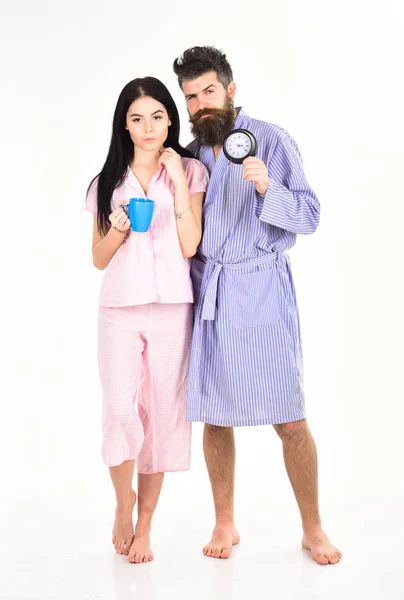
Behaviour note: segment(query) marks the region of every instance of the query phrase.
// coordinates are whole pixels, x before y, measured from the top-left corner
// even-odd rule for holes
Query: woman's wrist
[[[114,225],[112,225],[110,229],[110,231],[112,231],[117,234],[119,234],[122,238],[122,236],[126,236],[130,231],[130,227],[126,230],[121,229]]]
[[[189,205],[189,206],[184,209],[180,212],[176,212],[178,211],[174,210],[174,215],[176,220],[179,219],[181,219],[185,213],[192,209],[192,204]]]

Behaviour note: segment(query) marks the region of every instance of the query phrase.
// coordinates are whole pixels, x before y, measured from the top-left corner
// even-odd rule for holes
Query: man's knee
[[[274,425],[275,430],[281,439],[282,441],[290,439],[302,438],[306,436],[308,432],[307,421],[304,419],[298,421],[279,424]]]
[[[224,427],[205,423],[205,431],[207,435],[215,437],[225,437],[232,436],[233,434],[233,428],[231,427]]]

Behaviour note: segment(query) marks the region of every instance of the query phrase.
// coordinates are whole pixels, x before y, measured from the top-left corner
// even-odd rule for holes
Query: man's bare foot
[[[227,525],[220,524],[216,526],[213,532],[211,540],[208,545],[204,547],[203,552],[207,557],[221,558],[225,559],[230,557],[232,551],[232,547],[240,542],[240,537],[234,524],[231,523]]]
[[[118,554],[128,554],[134,537],[134,531],[132,517],[133,509],[136,502],[136,494],[132,489],[132,496],[128,503],[117,506],[115,514],[115,519],[112,537],[112,541]]]
[[[149,532],[143,532],[140,534],[136,532],[133,542],[130,548],[128,559],[130,563],[146,563],[153,560],[154,556],[150,546],[150,536]]]
[[[321,565],[334,564],[338,563],[342,559],[342,554],[337,548],[332,545],[327,536],[321,528],[306,531],[304,534],[302,545],[304,549],[311,551],[311,555],[314,560]]]

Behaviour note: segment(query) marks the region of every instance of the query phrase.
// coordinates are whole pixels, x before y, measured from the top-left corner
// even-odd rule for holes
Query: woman
[[[94,214],[92,253],[94,265],[105,272],[100,295],[98,345],[98,361],[103,394],[103,460],[108,465],[116,494],[117,503],[112,541],[118,554],[127,554],[130,562],[147,562],[153,559],[150,543],[151,520],[159,497],[165,472],[189,470],[191,431],[191,424],[184,421],[193,308],[193,296],[189,270],[189,258],[195,254],[202,232],[202,203],[208,180],[207,169],[179,144],[179,115],[173,99],[165,86],[154,77],[129,81],[120,94],[114,115],[112,136],[107,159],[99,175],[90,183],[85,207]],[[132,196],[153,199],[155,205],[151,226],[145,234],[132,231],[125,205]],[[131,486],[136,460],[138,473],[138,499]],[[137,498],[138,520],[134,529],[131,515]]]

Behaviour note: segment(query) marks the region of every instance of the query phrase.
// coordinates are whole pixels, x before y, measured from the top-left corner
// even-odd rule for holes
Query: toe
[[[136,553],[134,549],[131,544],[128,556],[128,560],[132,563],[136,562],[135,561],[135,557]]]
[[[315,561],[322,565],[325,565],[329,563],[329,562],[328,558],[324,555],[317,555],[313,557]]]
[[[325,554],[331,564],[334,564],[339,561],[339,557],[336,551],[335,551]]]

